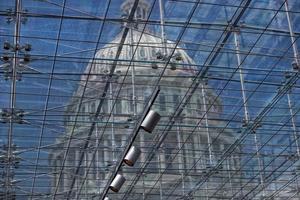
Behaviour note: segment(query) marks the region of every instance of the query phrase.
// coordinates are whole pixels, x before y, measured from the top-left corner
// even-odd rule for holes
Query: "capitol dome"
[[[162,38],[148,31],[143,31],[139,28],[132,27],[127,36],[121,51],[118,57],[118,60],[115,68],[113,74],[117,76],[125,76],[131,73],[133,69],[136,75],[145,76],[158,76],[164,70],[164,75],[168,76],[168,82],[162,81],[166,83],[172,81],[172,77],[185,76],[191,76],[195,74],[197,70],[196,66],[192,58],[191,59],[184,49],[178,46],[172,41],[166,41],[165,47],[162,49]],[[99,83],[99,79],[104,79],[110,73],[117,54],[120,42],[123,38],[121,33],[116,36],[116,38],[103,47],[98,51],[85,70],[84,74],[81,78],[82,83],[86,82],[87,78],[91,84]],[[166,62],[169,62],[165,70]],[[81,92],[81,86],[78,92]]]
[[[120,45],[122,38],[122,34],[118,34],[115,38],[96,52],[95,58],[90,61],[81,77],[79,86],[69,103],[65,116],[66,135],[58,139],[58,143],[62,143],[68,135],[72,135],[71,149],[67,158],[67,164],[84,160],[83,158],[89,160],[96,153],[95,158],[91,172],[87,172],[88,181],[83,183],[80,178],[74,180],[75,185],[85,184],[87,187],[100,185],[104,186],[109,175],[108,171],[115,165],[119,155],[124,147],[136,123],[147,104],[158,80],[161,91],[151,109],[156,110],[162,117],[155,131],[150,135],[144,132],[140,133],[135,142],[142,152],[136,167],[142,167],[143,163],[149,162],[148,168],[144,171],[148,179],[153,179],[159,175],[159,170],[164,167],[167,171],[164,184],[168,185],[181,179],[182,173],[191,166],[196,165],[194,173],[202,174],[216,162],[223,151],[233,140],[232,132],[228,129],[224,130],[221,124],[217,119],[222,112],[222,105],[221,101],[203,80],[178,118],[174,126],[166,137],[153,159],[147,161],[148,151],[152,148],[151,141],[164,130],[170,115],[175,112],[186,92],[186,86],[190,85],[186,78],[191,76],[190,81],[197,71],[195,63],[185,50],[174,42],[168,41],[164,44],[162,39],[147,29],[143,32],[141,25],[133,26],[124,24],[130,27],[129,31],[119,54]],[[146,1],[140,1],[140,5],[137,9],[137,18],[144,18],[147,14],[149,8]],[[177,159],[172,161],[168,161],[184,140],[186,142],[186,146]],[[195,124],[199,119],[203,119],[198,129],[192,137],[187,137],[188,133],[192,131],[190,124]],[[128,14],[133,2],[129,0],[122,4],[123,13]],[[52,152],[51,159],[59,162],[63,152]],[[61,190],[68,190],[73,181],[67,181],[61,186]],[[230,165],[237,166],[240,161],[236,158],[231,158]],[[89,132],[92,123],[96,124],[93,132]],[[78,96],[85,96],[87,100],[82,102]],[[203,157],[202,162],[195,163],[198,157]],[[213,139],[217,140],[211,147],[210,143]],[[76,119],[72,113],[80,113]],[[131,173],[124,168],[123,174]],[[71,179],[69,174],[65,174],[67,180]],[[131,199],[141,199],[138,195]],[[136,188],[144,187],[138,183]],[[90,190],[91,194],[95,192],[94,188]],[[81,150],[87,146],[89,150]],[[76,169],[69,169],[72,173]],[[192,176],[189,181],[193,181]]]
[[[132,61],[133,65],[139,65],[136,68],[136,72],[140,74],[158,73],[159,71],[152,70],[157,68],[153,65],[156,64],[158,68],[158,70],[164,68],[165,61],[163,58],[159,59],[158,56],[167,56],[172,54],[173,56],[170,60],[170,62],[166,72],[166,74],[171,75],[181,75],[186,74],[195,73],[197,69],[194,62],[183,49],[175,45],[175,43],[171,41],[167,41],[166,48],[162,48],[162,42],[161,38],[149,32],[142,33],[142,31],[138,29],[132,29],[126,38],[121,52],[118,60],[118,64],[115,71],[118,73],[126,73],[129,69],[129,62],[132,58],[133,53],[135,58]],[[85,74],[108,74],[111,66],[116,56],[121,38],[122,34],[119,34],[110,44],[106,45],[96,53],[93,63],[86,68]],[[95,76],[91,76],[89,80],[95,80],[98,78]],[[86,77],[84,75],[83,79],[84,81]],[[136,45],[138,47],[136,50]],[[176,50],[174,52],[174,47]]]

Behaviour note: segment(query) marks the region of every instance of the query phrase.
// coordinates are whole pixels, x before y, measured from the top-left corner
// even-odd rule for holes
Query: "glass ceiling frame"
[[[0,30],[1,43],[8,41],[12,49],[2,49],[1,72],[3,76],[1,98],[1,138],[3,149],[0,154],[2,171],[2,194],[4,199],[34,199],[38,198],[53,199],[70,199],[79,188],[75,199],[104,199],[106,196],[119,199],[132,199],[136,194],[140,183],[145,181],[145,175],[150,165],[156,157],[160,158],[160,152],[165,152],[165,147],[168,143],[168,138],[177,128],[188,126],[182,122],[177,122],[179,118],[195,118],[185,139],[179,143],[154,180],[149,180],[143,192],[143,198],[180,199],[196,198],[221,199],[220,191],[226,190],[227,182],[236,179],[243,180],[238,188],[234,188],[226,198],[279,198],[283,196],[293,199],[298,197],[299,189],[295,189],[293,194],[284,196],[289,187],[294,188],[298,179],[298,159],[300,155],[298,142],[299,82],[299,57],[298,52],[299,40],[299,2],[283,0],[271,7],[258,1],[248,0],[219,2],[170,0],[164,1],[154,0],[150,2],[149,14],[146,19],[135,19],[139,0],[134,0],[129,16],[122,17],[116,9],[120,2],[113,0],[95,3],[102,11],[95,11],[91,2],[85,7],[76,7],[76,2],[70,0],[56,1],[39,1],[17,0],[13,3],[0,2],[3,7],[0,14],[2,21],[7,20]],[[115,111],[119,100],[124,100],[123,92],[132,78],[132,67],[138,69],[150,63],[160,64],[160,71],[145,77],[151,80],[152,93],[157,86],[170,87],[163,84],[172,76],[167,72],[179,47],[194,57],[195,63],[188,63],[197,70],[188,76],[177,77],[186,81],[187,85],[181,86],[184,93],[176,106],[168,102],[173,109],[170,113],[163,113],[159,128],[147,142],[152,148],[145,150],[146,156],[139,166],[131,171],[123,168],[124,172],[131,174],[123,191],[117,194],[109,190],[109,186],[114,177],[114,172],[123,161],[115,159],[102,180],[105,184],[90,187],[98,192],[84,196],[97,153],[104,143],[104,138],[95,138],[94,134],[100,121],[103,122],[101,131],[103,135],[110,127],[117,115]],[[217,144],[228,129],[233,130],[234,141],[220,153],[220,157],[204,173],[195,175],[195,170],[204,157],[197,157],[192,165],[186,168],[179,179],[166,188],[162,186],[169,173],[168,167],[178,159],[200,127],[209,127],[207,118],[221,98],[223,111],[217,120],[222,121],[217,134],[202,151],[209,152],[212,145]],[[152,35],[162,40],[161,49],[167,48],[170,53],[165,60],[136,60],[140,47],[151,47],[152,44],[143,44],[143,35]],[[204,107],[204,111],[200,118],[187,114],[198,91],[214,91],[214,95]],[[135,44],[129,44],[133,54],[126,60],[127,69],[116,82],[117,70],[123,58],[122,53],[127,46],[126,39],[136,27],[142,26],[135,31],[141,33]],[[213,182],[217,172],[224,170],[223,165],[233,156],[240,156],[240,164],[230,172],[230,177],[224,178],[222,184],[209,189],[207,185]],[[92,62],[113,62],[106,78],[98,82],[103,82],[103,88],[93,85],[91,79],[95,75],[92,67],[86,68]],[[203,20],[199,15],[202,5],[212,10],[222,8],[228,15],[226,20],[214,19]],[[59,149],[63,152],[62,161],[58,166],[58,184],[53,186],[50,180],[56,176],[48,164],[50,155]],[[83,140],[78,163],[71,166],[66,162],[73,143]],[[129,144],[127,140],[134,131],[142,112],[138,112],[127,130],[130,134],[117,151],[115,158],[120,158],[122,152]],[[67,117],[66,111],[70,105],[71,98],[78,103],[78,108],[73,114],[73,125],[67,135],[66,129]],[[97,51],[115,46],[117,49],[113,58],[97,57]],[[180,14],[182,9],[176,7],[183,5],[188,8],[185,13],[173,16],[167,9],[158,11],[159,7],[169,6],[171,10],[173,4]],[[83,104],[99,100],[94,113],[82,112]],[[260,21],[264,25],[254,25],[248,22],[261,13],[272,13]],[[60,192],[60,181],[69,173],[71,186]],[[68,32],[68,28],[73,31],[77,29],[76,23],[85,24],[81,37]],[[82,116],[89,118],[84,120],[85,136],[78,136],[77,132]],[[49,30],[34,30],[34,26],[43,26],[42,21],[49,19]],[[111,103],[107,115],[103,115],[102,111],[108,99]],[[279,19],[287,20],[285,28],[276,27]],[[203,34],[207,34],[200,43],[191,39]],[[184,181],[195,178],[187,188],[182,189]],[[31,51],[24,50],[27,40],[33,46]],[[291,138],[280,145],[281,134]],[[30,30],[25,26],[31,22],[34,35],[30,37]],[[120,38],[118,43],[110,43],[119,32]],[[45,13],[33,11],[43,4]],[[165,47],[164,40],[173,41],[173,46]],[[248,176],[249,165],[253,165],[254,174]],[[187,64],[179,64],[176,70],[185,68]],[[99,140],[96,146],[90,147],[94,139]],[[112,92],[111,84],[117,84],[116,90]],[[242,81],[242,88],[233,88]],[[87,151],[91,151],[91,157],[87,159]],[[154,106],[160,106],[161,102],[155,101]],[[183,189],[182,195],[178,196],[177,191]],[[83,181],[76,186],[78,177]],[[30,55],[30,61],[26,62],[26,55]],[[259,61],[267,67],[259,67]],[[81,174],[82,167],[86,170],[85,174]],[[205,38],[214,34],[212,40]],[[272,37],[276,44],[271,46]],[[26,10],[27,5],[34,10]],[[9,62],[5,61],[5,56],[9,57]],[[22,135],[22,130],[30,135]],[[49,47],[48,52],[42,45]],[[228,54],[233,57],[225,59]],[[210,191],[205,196],[204,191]],[[67,39],[72,37],[81,39]],[[259,101],[263,105],[256,105]],[[95,92],[92,96],[90,90]],[[69,172],[69,168],[75,169]]]

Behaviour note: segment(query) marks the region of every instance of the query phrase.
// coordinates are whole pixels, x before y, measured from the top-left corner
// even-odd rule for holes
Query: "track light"
[[[134,166],[135,163],[139,157],[141,153],[140,149],[134,146],[132,146],[129,150],[124,159],[124,162],[129,166]]]
[[[111,183],[109,187],[112,191],[117,192],[118,192],[126,180],[123,175],[119,174],[117,174]]]
[[[152,110],[150,110],[147,115],[144,119],[141,125],[141,129],[142,128],[146,131],[150,133],[151,133],[159,121],[161,116],[156,112]]]

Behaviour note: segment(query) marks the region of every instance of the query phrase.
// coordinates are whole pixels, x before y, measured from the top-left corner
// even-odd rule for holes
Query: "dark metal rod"
[[[121,168],[122,166],[123,160],[136,138],[139,132],[140,128],[141,125],[145,117],[150,110],[158,95],[160,91],[160,87],[158,86],[152,94],[151,98],[148,103],[148,104],[144,110],[142,116],[135,127],[132,134],[131,133],[131,137],[129,140],[125,149],[121,155],[115,168],[109,180],[103,190],[102,195],[100,199],[103,200],[106,196],[108,192],[110,184]]]

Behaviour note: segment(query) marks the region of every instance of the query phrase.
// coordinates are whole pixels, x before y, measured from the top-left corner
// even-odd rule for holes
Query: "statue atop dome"
[[[139,0],[138,7],[137,5],[136,11],[134,17],[134,19],[147,19],[147,18],[149,14],[150,4],[145,0]],[[135,0],[126,0],[121,6],[121,11],[122,11],[124,15],[129,16],[131,10],[134,4]]]

